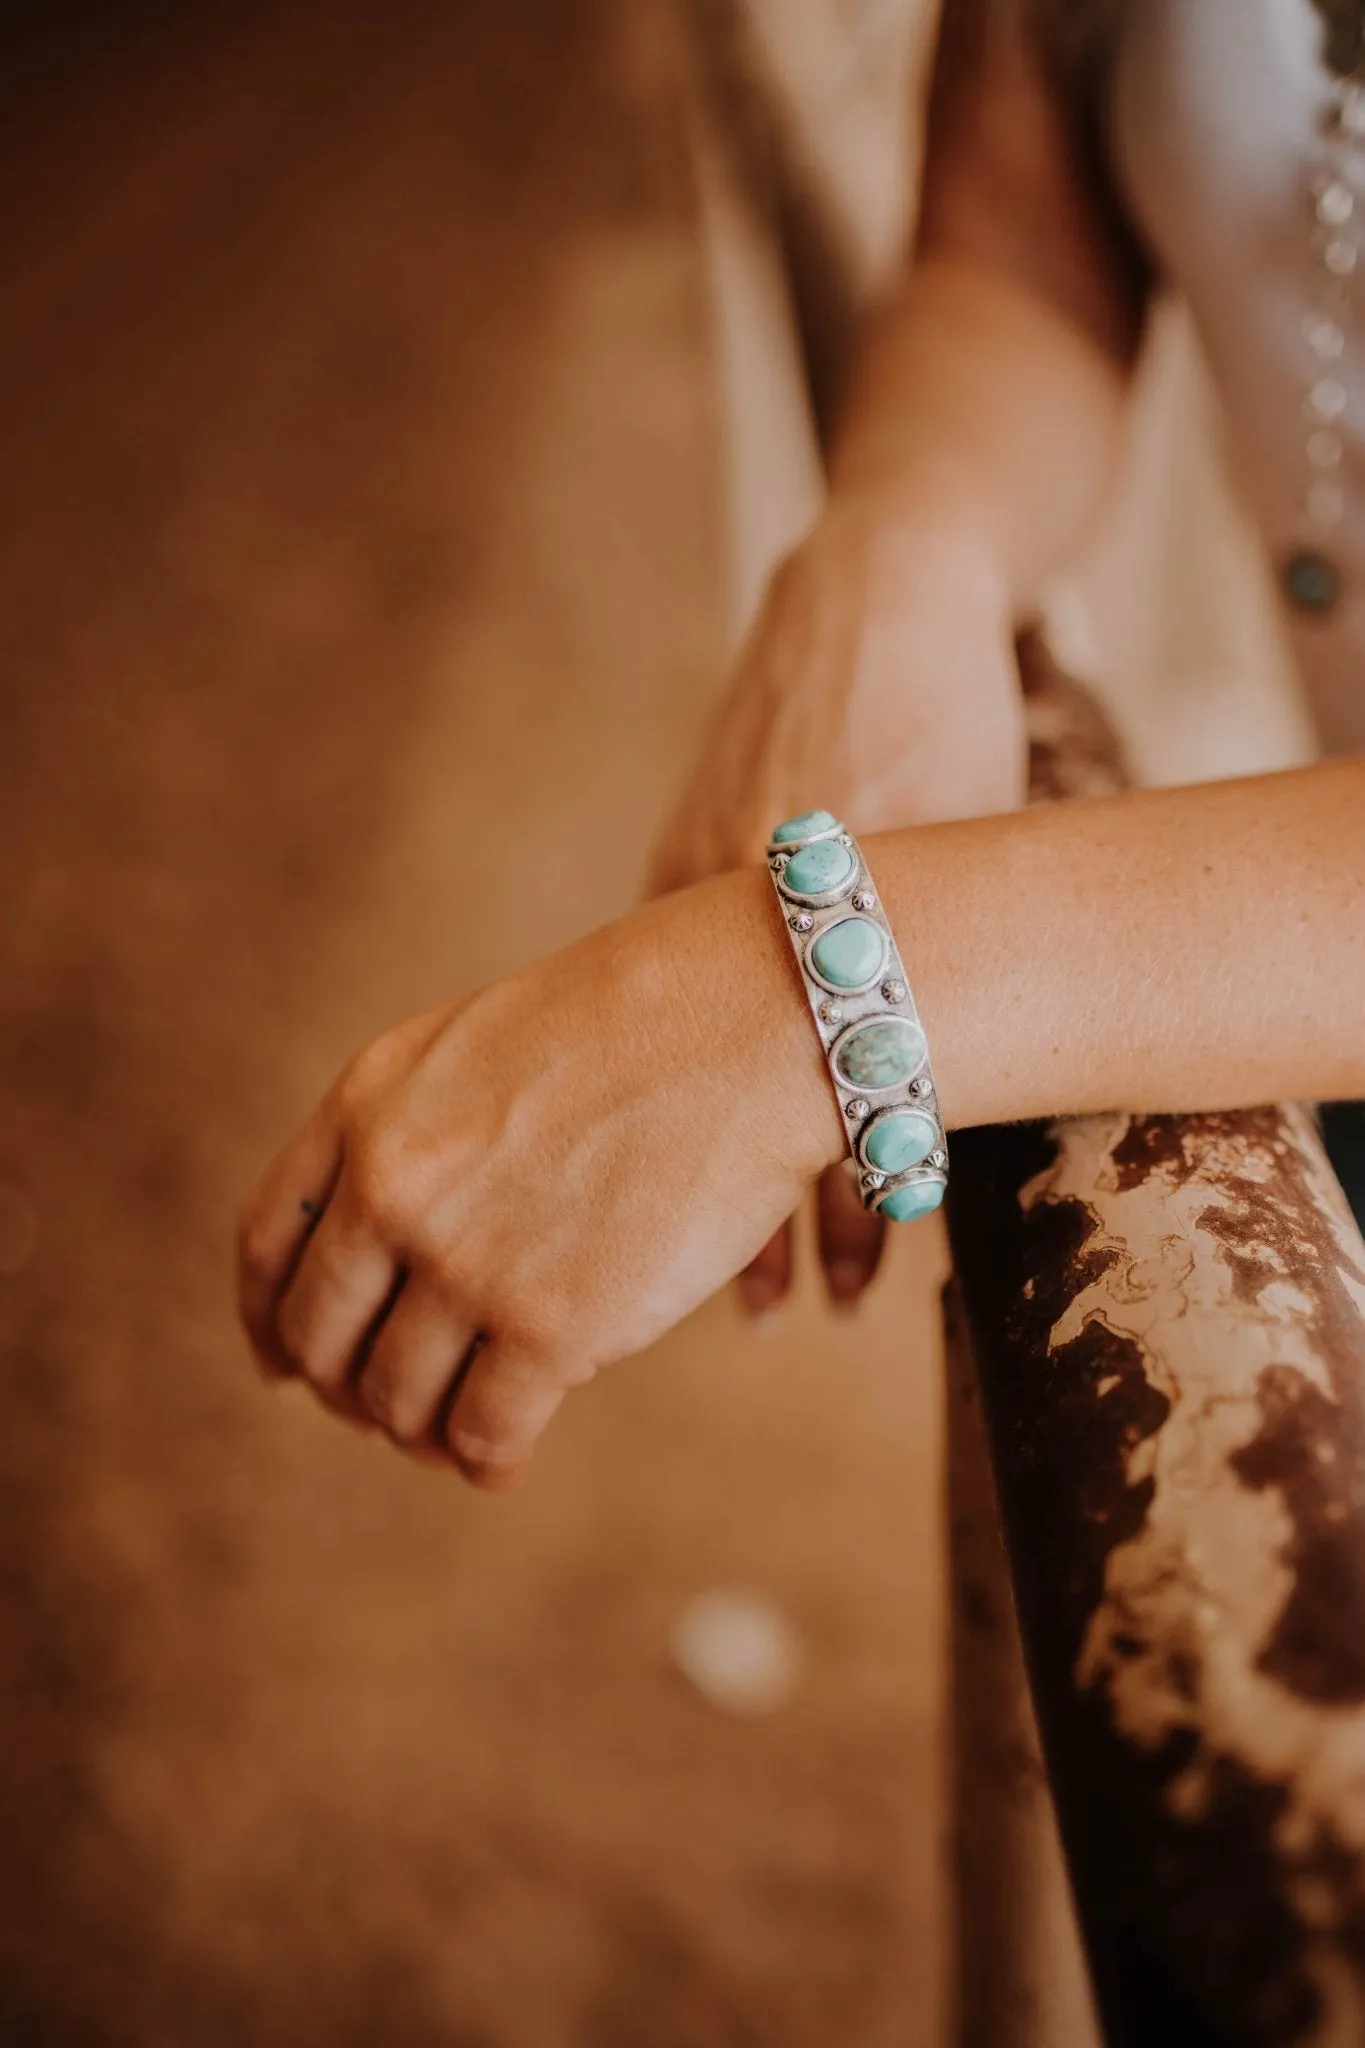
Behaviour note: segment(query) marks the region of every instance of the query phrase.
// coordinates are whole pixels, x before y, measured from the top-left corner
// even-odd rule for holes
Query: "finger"
[[[505,1490],[523,1476],[539,1438],[563,1400],[566,1380],[549,1372],[544,1360],[495,1339],[475,1349],[445,1424],[445,1438],[453,1460],[467,1480],[487,1490]]]
[[[237,1261],[238,1311],[258,1361],[266,1371],[279,1377],[293,1374],[293,1365],[278,1343],[276,1309],[330,1198],[341,1164],[340,1126],[330,1103],[324,1105],[279,1156],[245,1206],[239,1227]]]
[[[375,1234],[352,1200],[344,1174],[308,1244],[276,1313],[277,1342],[322,1398],[348,1411],[361,1412],[350,1381],[386,1307],[395,1299],[402,1277],[396,1256]]]
[[[875,1275],[881,1256],[886,1227],[882,1218],[865,1210],[851,1176],[842,1165],[827,1170],[820,1180],[817,1198],[817,1228],[819,1251],[831,1300],[838,1306],[852,1307]]]
[[[361,1406],[398,1443],[409,1449],[432,1443],[439,1417],[476,1335],[472,1319],[460,1320],[443,1297],[420,1279],[410,1279],[376,1335],[366,1357],[356,1387]]]
[[[783,1224],[746,1268],[739,1275],[736,1282],[742,1308],[755,1319],[772,1311],[784,1300],[791,1287],[793,1231],[790,1221]]]

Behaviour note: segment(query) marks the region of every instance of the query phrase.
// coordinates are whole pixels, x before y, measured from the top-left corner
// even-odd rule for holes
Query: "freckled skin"
[[[845,1134],[764,871],[748,871],[672,894],[484,993],[396,1028],[355,1061],[249,1204],[242,1240],[242,1307],[257,1350],[273,1370],[299,1371],[341,1411],[380,1420],[400,1442],[448,1451],[473,1478],[496,1485],[516,1477],[567,1388],[650,1342],[755,1257],[821,1170],[844,1156]],[[950,1127],[1145,1102],[1155,1109],[1365,1094],[1365,1039],[1352,1026],[1365,1007],[1365,763],[1346,762],[1204,790],[1177,789],[887,835],[864,842],[894,928],[913,932],[909,963]],[[1057,902],[1068,904],[1069,945],[1050,945]],[[326,1203],[304,1249],[304,1199]],[[1114,992],[1140,980],[1144,1002],[1116,1003]]]

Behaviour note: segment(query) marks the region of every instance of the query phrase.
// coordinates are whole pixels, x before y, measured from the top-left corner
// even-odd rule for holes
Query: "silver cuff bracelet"
[[[830,812],[815,809],[777,825],[768,845],[768,861],[844,1121],[864,1206],[896,1221],[909,1220],[938,1208],[947,1183],[947,1148],[926,1043],[897,946],[857,843]]]

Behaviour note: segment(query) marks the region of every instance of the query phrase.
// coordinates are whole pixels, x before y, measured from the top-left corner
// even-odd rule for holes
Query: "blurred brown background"
[[[677,22],[643,0],[46,10],[5,18],[0,283],[3,1007],[0,1065],[0,1314],[4,1333],[0,1718],[0,2038],[7,2044],[458,2048],[905,2048],[937,2038],[940,1966],[935,1241],[907,1244],[862,1319],[837,1323],[807,1290],[782,1329],[755,1338],[723,1302],[573,1405],[522,1496],[487,1502],[347,1434],[251,1378],[228,1312],[231,1217],[256,1168],[350,1050],[393,1017],[524,960],[631,902],[649,836],[726,663],[730,430]],[[688,1688],[667,1654],[676,1614],[697,1590],[737,1582],[779,1604],[805,1660],[790,1704],[761,1720],[723,1716]]]

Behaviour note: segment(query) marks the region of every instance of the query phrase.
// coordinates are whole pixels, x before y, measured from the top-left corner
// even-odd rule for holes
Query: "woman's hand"
[[[447,1455],[476,1483],[499,1487],[517,1478],[565,1391],[658,1337],[748,1262],[843,1142],[837,1110],[818,1061],[766,877],[749,871],[659,901],[507,981],[389,1031],[352,1063],[246,1205],[240,1240],[240,1308],[256,1354],[269,1372],[302,1375],[327,1404],[417,1450]]]
[[[1026,749],[1009,602],[1002,575],[987,551],[962,536],[946,515],[909,517],[878,500],[835,501],[811,536],[779,570],[690,780],[658,845],[651,887],[667,891],[760,857],[775,821],[818,806],[831,809],[858,833],[1011,809],[1023,799]],[[817,1223],[822,1261],[833,1299],[852,1306],[876,1271],[885,1225],[865,1211],[844,1171],[835,1169],[821,1183]],[[791,1281],[791,1233],[784,1223],[740,1280],[741,1298],[759,1315],[781,1300]]]
[[[989,552],[924,514],[911,521],[871,500],[836,505],[777,572],[690,777],[657,844],[650,887],[660,893],[762,857],[771,828],[779,819],[817,806],[831,809],[858,833],[1013,809],[1023,799],[1025,740],[1008,593]]]

